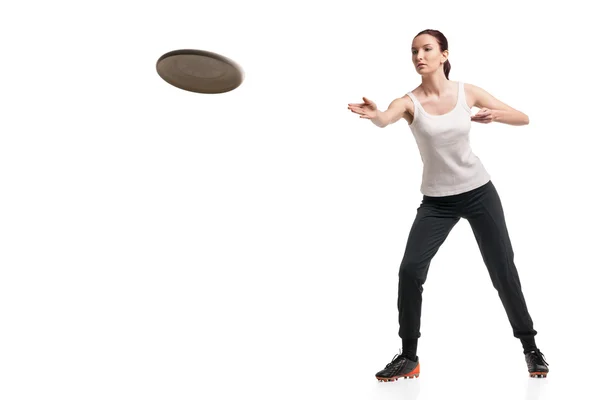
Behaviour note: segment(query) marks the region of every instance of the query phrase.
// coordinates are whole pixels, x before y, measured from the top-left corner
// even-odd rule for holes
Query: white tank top
[[[428,196],[445,196],[459,194],[479,187],[490,181],[490,177],[479,158],[471,151],[469,136],[471,125],[471,111],[466,101],[463,82],[458,81],[458,100],[453,110],[443,115],[431,115],[426,112],[412,92],[407,93],[414,103],[414,116],[413,121],[409,126],[417,143],[423,163],[421,193]]]

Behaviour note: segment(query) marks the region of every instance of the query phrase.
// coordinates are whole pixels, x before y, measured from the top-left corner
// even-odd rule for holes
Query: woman
[[[535,343],[535,332],[522,292],[500,199],[489,175],[478,157],[470,150],[469,139],[471,121],[487,124],[494,121],[512,125],[526,125],[530,122],[527,115],[501,102],[477,86],[449,80],[448,41],[438,30],[424,30],[415,37],[412,44],[412,61],[422,78],[421,85],[404,96],[393,101],[385,112],[380,112],[374,102],[364,97],[362,103],[349,104],[349,109],[382,128],[405,117],[416,140],[423,161],[422,190],[423,198],[410,232],[399,272],[398,310],[402,350],[375,376],[380,381],[419,377],[420,367],[416,351],[419,336],[423,287],[431,261],[451,230],[461,218],[467,219],[473,231],[486,266],[508,316],[515,337],[521,340],[530,377],[547,377],[548,365]],[[472,117],[470,109],[474,106],[481,110]]]

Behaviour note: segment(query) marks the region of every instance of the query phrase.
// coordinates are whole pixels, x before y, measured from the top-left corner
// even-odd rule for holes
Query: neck
[[[426,75],[422,76],[422,80],[421,87],[425,95],[428,96],[432,95],[438,97],[452,88],[449,80],[444,75],[443,71],[438,70],[438,73],[430,75]]]

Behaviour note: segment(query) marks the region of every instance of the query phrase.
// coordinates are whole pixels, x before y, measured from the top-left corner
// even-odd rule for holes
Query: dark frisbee
[[[169,52],[160,57],[157,62],[156,67],[159,76],[170,84],[181,89],[193,92],[211,94],[228,92],[240,86],[244,78],[243,70],[237,63],[219,54],[203,50],[183,49]]]

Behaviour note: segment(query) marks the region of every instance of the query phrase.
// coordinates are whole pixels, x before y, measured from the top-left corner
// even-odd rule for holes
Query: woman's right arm
[[[394,123],[401,119],[406,111],[406,97],[396,99],[391,102],[386,111],[382,112],[378,110],[375,117],[370,120],[377,126],[382,128]]]

